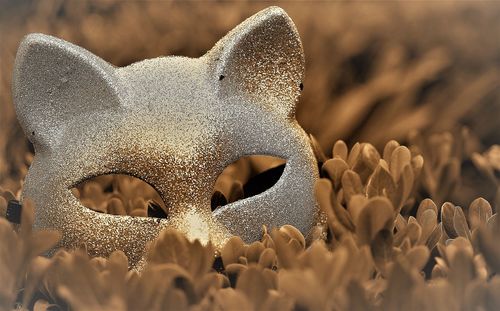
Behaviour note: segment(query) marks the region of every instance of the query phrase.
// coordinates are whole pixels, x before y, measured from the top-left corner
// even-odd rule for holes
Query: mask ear
[[[258,101],[281,115],[288,117],[294,117],[296,103],[301,90],[301,84],[303,79],[305,63],[302,45],[296,27],[288,16],[281,8],[271,7],[256,14],[243,22],[217,43],[215,47],[207,54],[211,62],[213,75],[219,95],[223,98],[243,97]]]
[[[36,148],[43,147],[49,147],[56,143],[58,134],[69,120],[76,118],[88,118],[89,114],[111,109],[118,109],[120,105],[119,93],[116,86],[113,67],[88,51],[62,40],[42,34],[31,34],[24,38],[20,46],[16,57],[13,81],[13,93],[17,116],[23,129]]]

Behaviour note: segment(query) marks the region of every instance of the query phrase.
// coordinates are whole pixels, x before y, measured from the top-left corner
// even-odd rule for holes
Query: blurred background
[[[297,26],[302,39],[306,55],[306,78],[296,117],[306,131],[314,135],[326,155],[330,155],[335,140],[342,139],[350,146],[357,141],[370,142],[380,150],[390,138],[405,143],[410,132],[417,130],[425,134],[457,129],[466,126],[478,152],[500,141],[500,35],[500,2],[415,1],[403,3],[386,1],[366,2],[323,2],[289,1],[284,2],[120,1],[68,1],[56,0],[36,1],[0,0],[0,184],[16,190],[26,169],[30,147],[16,121],[11,99],[11,77],[16,50],[23,36],[34,31],[56,36],[81,46],[117,66],[124,66],[143,59],[166,55],[201,56],[218,40],[241,21],[267,6],[278,5],[285,9]]]

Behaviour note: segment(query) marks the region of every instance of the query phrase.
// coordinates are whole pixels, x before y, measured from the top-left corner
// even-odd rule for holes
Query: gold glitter
[[[282,8],[271,7],[249,18],[232,31],[204,56],[198,59],[179,57],[165,57],[142,61],[123,68],[115,68],[88,51],[64,41],[42,34],[33,34],[26,37],[19,48],[14,73],[14,97],[18,118],[26,134],[34,144],[36,153],[24,185],[23,198],[31,198],[36,202],[35,228],[56,228],[63,233],[62,246],[70,248],[85,244],[91,255],[107,256],[116,249],[124,250],[133,266],[142,258],[146,244],[157,236],[161,229],[169,227],[181,230],[191,239],[210,241],[219,247],[232,235],[238,235],[248,242],[259,239],[261,226],[276,227],[289,223],[307,234],[314,223],[317,209],[313,193],[314,183],[318,176],[316,163],[307,136],[295,119],[294,113],[304,72],[304,55],[297,30]],[[80,182],[95,176],[114,173],[127,174],[143,179],[157,190],[168,208],[168,219],[109,215],[86,209],[72,194],[70,189]],[[281,179],[271,188],[261,194],[229,204],[211,212],[210,201],[216,179],[225,167],[244,155],[266,154],[288,159]]]

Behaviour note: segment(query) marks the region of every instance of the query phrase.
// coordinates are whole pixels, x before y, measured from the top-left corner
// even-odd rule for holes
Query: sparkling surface
[[[26,134],[35,146],[35,157],[24,184],[23,198],[32,198],[36,204],[35,227],[40,228],[56,228],[64,234],[60,246],[71,248],[85,244],[91,256],[106,256],[116,249],[124,250],[133,266],[142,258],[146,244],[157,236],[162,228],[172,227],[184,232],[191,239],[209,240],[219,247],[232,235],[238,235],[248,242],[260,239],[262,225],[273,227],[291,223],[306,235],[313,225],[317,211],[313,188],[318,175],[316,163],[306,134],[295,120],[294,113],[304,72],[304,56],[297,30],[285,12],[279,8],[271,7],[256,14],[242,23],[216,44],[214,48],[201,58],[165,57],[142,61],[123,68],[116,68],[83,49],[61,40],[41,34],[28,35],[22,43],[17,56],[14,77],[14,97],[18,118]],[[169,218],[120,216],[98,213],[83,206],[69,189],[90,177],[114,173],[128,174],[140,178],[156,188],[167,206]],[[210,201],[216,179],[225,167],[243,155],[267,154],[287,159],[287,165],[280,180],[271,188],[261,194],[226,205],[211,212]]]

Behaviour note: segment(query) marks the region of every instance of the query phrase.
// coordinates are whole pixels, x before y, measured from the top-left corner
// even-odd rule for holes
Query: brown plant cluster
[[[127,258],[122,252],[116,251],[108,258],[89,258],[84,249],[74,250],[59,250],[50,258],[39,256],[58,242],[60,235],[55,231],[32,231],[32,203],[24,204],[21,225],[15,226],[0,217],[0,309],[22,308],[40,310],[338,310],[497,310],[500,305],[500,247],[497,242],[500,237],[500,226],[493,206],[481,196],[462,208],[448,201],[436,204],[441,196],[422,199],[430,184],[438,182],[453,188],[463,187],[460,182],[463,172],[448,174],[446,167],[455,160],[452,152],[441,153],[439,161],[427,160],[415,145],[406,148],[395,141],[388,142],[381,153],[369,143],[354,144],[350,150],[342,140],[334,144],[331,159],[317,152],[322,178],[316,183],[316,194],[325,219],[307,238],[289,224],[269,231],[264,227],[261,241],[246,244],[238,237],[232,238],[217,252],[211,244],[203,245],[198,240],[190,241],[176,230],[165,230],[148,247],[145,264],[138,270],[129,270]],[[487,181],[495,176],[498,146],[494,146],[482,154],[472,152],[476,169]],[[460,140],[448,133],[421,138],[425,146],[436,140]],[[11,191],[1,190],[0,209],[5,210],[8,201],[17,198]],[[425,173],[427,165],[433,167],[433,174]]]

